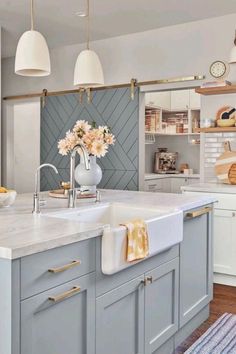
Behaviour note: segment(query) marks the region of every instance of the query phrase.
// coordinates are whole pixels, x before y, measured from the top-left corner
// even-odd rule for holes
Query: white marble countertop
[[[196,178],[200,178],[200,174],[191,174],[187,175],[182,173],[176,174],[162,174],[150,173],[146,173],[145,176],[145,180],[161,179],[164,178],[188,178],[192,179]]]
[[[202,192],[211,193],[233,194],[236,194],[236,185],[231,185],[219,183],[195,183],[197,184],[193,184],[186,186],[181,187],[181,190],[184,191]]]
[[[6,208],[0,208],[0,258],[14,259],[50,249],[102,235],[102,228],[92,224],[81,223],[70,220],[48,217],[44,214],[57,211],[62,211],[66,208],[67,200],[59,199],[49,198],[47,193],[42,193],[46,197],[47,205],[41,208],[42,212],[41,215],[32,215],[32,194],[26,194],[18,195],[15,203],[12,207]],[[176,194],[140,192],[113,190],[102,190],[101,193],[102,202],[120,202],[142,206],[146,205],[159,208],[169,208],[182,210],[184,211],[216,201],[213,198],[205,196],[195,196]],[[82,200],[77,202],[77,208],[94,204],[92,201],[86,201]]]

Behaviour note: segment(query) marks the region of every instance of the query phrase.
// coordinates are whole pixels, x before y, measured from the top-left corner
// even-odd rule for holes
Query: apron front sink
[[[101,262],[102,272],[105,274],[112,274],[142,261],[142,260],[130,263],[126,261],[127,234],[126,227],[119,225],[138,218],[142,219],[146,222],[149,238],[149,257],[153,256],[166,250],[179,243],[183,240],[183,212],[164,208],[160,209],[152,207],[142,207],[120,203],[103,203],[98,205],[92,206],[81,207],[77,209],[63,211],[47,214],[46,216],[61,218],[69,220],[73,220],[80,223],[90,224],[94,226],[103,227],[102,246]]]

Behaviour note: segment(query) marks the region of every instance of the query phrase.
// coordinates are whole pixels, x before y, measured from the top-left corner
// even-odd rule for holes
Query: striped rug
[[[236,354],[236,315],[225,313],[187,350],[184,354]]]

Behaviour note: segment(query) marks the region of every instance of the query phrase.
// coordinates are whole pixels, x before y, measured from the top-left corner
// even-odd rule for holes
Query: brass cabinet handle
[[[48,269],[48,272],[53,273],[59,273],[70,269],[81,264],[81,261],[79,260],[75,261],[73,261],[70,263],[60,267],[56,268],[52,268]]]
[[[210,207],[206,207],[202,209],[201,209],[191,212],[187,212],[186,215],[187,218],[195,218],[208,213],[212,211],[212,208]]]
[[[82,289],[78,286],[73,287],[72,289],[61,294],[56,296],[52,296],[48,298],[48,300],[53,302],[56,303],[63,300],[68,298],[79,293],[81,290]]]
[[[152,284],[153,282],[153,277],[152,276],[148,276],[146,279],[147,283]]]
[[[151,276],[147,276],[149,277],[145,277],[145,279],[141,281],[141,285],[142,284],[145,286],[149,285],[147,284],[152,284],[153,282],[153,277]]]

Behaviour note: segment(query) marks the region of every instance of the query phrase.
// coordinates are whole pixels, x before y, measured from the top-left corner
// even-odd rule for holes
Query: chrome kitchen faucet
[[[68,191],[68,208],[75,208],[76,204],[76,197],[75,178],[75,159],[76,153],[79,148],[81,149],[83,154],[85,166],[86,170],[90,170],[90,161],[88,153],[85,147],[81,144],[76,144],[78,145],[75,145],[71,152],[70,157],[70,188]]]
[[[35,191],[33,195],[33,209],[32,213],[35,214],[40,214],[41,210],[40,212],[40,170],[45,167],[49,167],[53,169],[54,170],[56,174],[58,174],[58,170],[57,169],[54,165],[47,163],[40,165],[37,169],[35,175]]]

